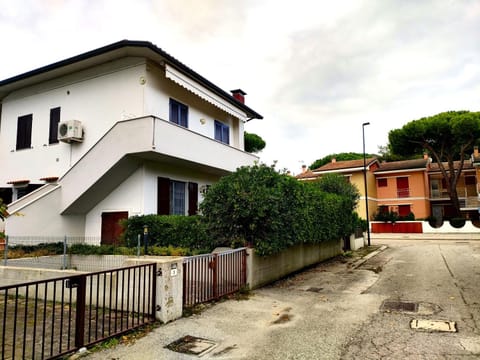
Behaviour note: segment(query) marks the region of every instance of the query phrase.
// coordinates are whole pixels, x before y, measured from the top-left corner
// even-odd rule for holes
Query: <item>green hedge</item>
[[[315,243],[328,240],[339,239],[353,232],[356,220],[353,214],[359,195],[355,187],[347,182],[343,176],[329,175],[314,183],[301,182],[288,175],[277,172],[274,168],[264,165],[256,165],[251,167],[242,167],[232,174],[224,177],[210,188],[201,206],[201,211],[204,215],[209,232],[221,245],[242,244],[253,246],[258,254],[263,255],[273,254],[299,243]]]
[[[140,240],[142,247],[144,238],[144,225],[148,225],[148,242],[149,246],[167,247],[170,246],[185,248],[189,248],[193,250],[200,250],[202,249],[213,250],[214,246],[212,239],[207,236],[207,227],[202,217],[197,215],[196,216],[160,215],[147,215],[143,216],[137,216],[131,217],[122,223],[125,229],[124,236],[125,244],[129,247],[137,247],[137,235],[140,234]]]
[[[193,216],[165,216],[151,215],[131,217],[123,223],[125,229],[124,240],[127,247],[136,247],[137,237],[141,233],[141,243],[143,247],[143,233],[144,225],[148,226],[149,245],[168,247],[172,246],[191,249],[195,251],[204,250],[208,252],[219,246],[253,246],[259,255],[275,254],[293,245],[300,243],[316,243],[324,241],[339,239],[354,232],[357,226],[365,227],[354,211],[359,197],[357,189],[341,176],[329,174],[317,182],[309,183],[301,182],[291,176],[277,172],[274,168],[264,165],[257,165],[250,167],[243,167],[212,185],[205,196],[200,208],[201,215]]]

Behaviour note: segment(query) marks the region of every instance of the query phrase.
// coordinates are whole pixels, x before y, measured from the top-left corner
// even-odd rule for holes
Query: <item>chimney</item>
[[[331,161],[331,163],[336,163],[336,158],[332,158]]]
[[[307,170],[307,166],[306,165],[302,165],[302,174],[306,172]]]
[[[232,95],[235,99],[243,104],[245,103],[245,95],[247,95],[243,90],[239,89],[234,89],[236,90],[231,90]]]

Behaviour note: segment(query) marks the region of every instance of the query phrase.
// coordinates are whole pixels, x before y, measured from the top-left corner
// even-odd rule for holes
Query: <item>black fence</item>
[[[155,321],[156,279],[157,265],[153,263],[126,267],[110,270],[0,287],[0,328],[1,359],[49,359],[61,356]]]

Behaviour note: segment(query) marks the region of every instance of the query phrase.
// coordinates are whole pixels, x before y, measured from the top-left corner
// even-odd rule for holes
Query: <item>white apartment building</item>
[[[244,122],[263,117],[244,104],[244,93],[241,89],[227,93],[161,49],[149,42],[124,40],[5,80],[0,82],[0,197],[9,203],[9,216],[5,222],[5,233],[11,236],[80,236],[101,238],[102,243],[111,243],[119,232],[118,219],[144,214],[172,214],[191,215],[196,213],[203,194],[208,186],[240,166],[253,164],[259,158],[244,151]]]

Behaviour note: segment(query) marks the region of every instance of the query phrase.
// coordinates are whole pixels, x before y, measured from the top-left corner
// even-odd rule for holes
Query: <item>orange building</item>
[[[384,212],[395,212],[402,217],[406,217],[412,212],[416,218],[427,218],[430,214],[429,188],[428,185],[428,168],[430,161],[426,156],[422,159],[409,160],[381,163],[379,169],[375,170],[376,187],[378,210]]]

